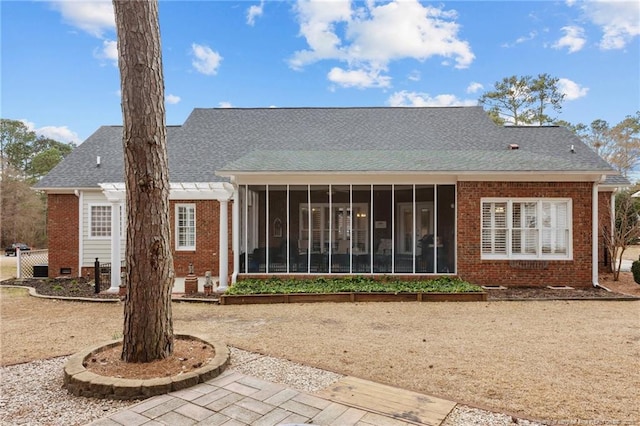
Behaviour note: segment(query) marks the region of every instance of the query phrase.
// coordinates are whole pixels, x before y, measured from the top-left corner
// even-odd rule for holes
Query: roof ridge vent
[[[510,144],[509,143],[508,149],[511,150],[517,150],[519,149],[519,145],[514,143]]]

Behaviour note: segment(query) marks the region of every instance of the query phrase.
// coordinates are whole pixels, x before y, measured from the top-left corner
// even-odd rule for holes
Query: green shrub
[[[328,293],[371,292],[399,293],[438,292],[451,293],[474,292],[481,292],[482,288],[469,283],[458,278],[446,277],[422,281],[405,281],[395,280],[390,276],[381,281],[361,276],[351,276],[338,278],[320,277],[313,279],[297,279],[293,278],[283,279],[279,278],[261,279],[251,279],[240,281],[229,288],[226,294],[235,295],[262,294],[278,294],[311,293],[324,294]]]
[[[634,281],[638,284],[640,284],[640,256],[638,260],[633,262],[632,264],[631,271],[633,273]]]

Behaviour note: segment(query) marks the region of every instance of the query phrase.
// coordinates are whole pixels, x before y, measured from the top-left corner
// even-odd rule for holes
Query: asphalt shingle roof
[[[498,127],[491,121],[481,107],[444,107],[440,108],[277,108],[255,109],[194,109],[183,125],[168,127],[168,147],[171,182],[202,182],[226,180],[215,175],[216,171],[234,172],[271,171],[294,171],[298,172],[339,171],[492,172],[592,172],[612,173],[612,168],[569,130],[559,127]],[[120,126],[106,126],[100,128],[36,185],[41,188],[97,187],[100,182],[124,182],[122,144],[122,130]],[[508,150],[509,144],[518,144],[519,150]],[[96,168],[96,155],[101,156],[101,166]]]

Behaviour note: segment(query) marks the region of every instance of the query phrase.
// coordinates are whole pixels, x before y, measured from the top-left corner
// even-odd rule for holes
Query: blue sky
[[[420,106],[472,105],[502,77],[547,73],[558,78],[566,98],[560,118],[575,124],[604,119],[613,125],[640,109],[640,1],[595,2],[559,1],[482,1],[424,2],[416,0],[384,1],[311,0],[287,1],[257,1],[160,1],[160,16],[166,95],[167,124],[181,124],[195,107]],[[112,5],[110,1],[1,1],[1,117],[25,121],[37,133],[63,141],[81,142],[101,125],[121,123],[118,70]]]

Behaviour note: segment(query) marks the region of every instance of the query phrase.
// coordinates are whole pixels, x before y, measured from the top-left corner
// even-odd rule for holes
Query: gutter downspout
[[[605,177],[603,175],[601,178],[593,183],[592,190],[592,283],[593,287],[599,287],[598,266],[598,253],[599,249],[598,242],[598,231],[599,227],[598,220],[598,184],[603,181]]]
[[[84,201],[83,196],[84,192],[80,192],[78,189],[74,189],[74,194],[78,199],[78,272],[77,276],[82,276],[83,255],[84,251],[83,221],[83,207]]]

